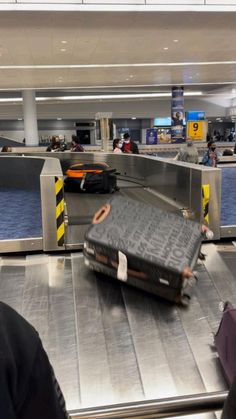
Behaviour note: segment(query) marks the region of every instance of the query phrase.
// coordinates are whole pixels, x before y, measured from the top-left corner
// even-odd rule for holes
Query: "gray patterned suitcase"
[[[94,271],[101,272],[111,277],[177,303],[188,304],[196,279],[193,273],[194,266],[198,257],[202,239],[201,228],[199,224],[193,221],[186,220],[180,216],[134,200],[115,196],[95,214],[93,221],[85,236],[84,250],[85,264]]]

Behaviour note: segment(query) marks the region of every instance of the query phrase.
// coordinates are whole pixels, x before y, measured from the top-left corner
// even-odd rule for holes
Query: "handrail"
[[[217,391],[219,392],[214,392],[192,395],[181,396],[156,400],[145,401],[123,404],[114,405],[84,409],[69,412],[71,419],[127,419],[131,418],[140,419],[147,419],[170,418],[170,417],[204,413],[205,412],[209,412],[221,410],[228,393],[227,391]]]

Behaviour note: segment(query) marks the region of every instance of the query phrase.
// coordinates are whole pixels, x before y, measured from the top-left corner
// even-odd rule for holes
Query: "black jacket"
[[[138,146],[135,142],[131,140],[130,142],[131,144],[131,152],[134,154],[139,154],[139,151]],[[124,142],[121,149],[122,151],[123,153],[124,151]]]
[[[10,307],[0,302],[0,418],[5,419],[66,419],[64,400],[39,337],[35,329]]]

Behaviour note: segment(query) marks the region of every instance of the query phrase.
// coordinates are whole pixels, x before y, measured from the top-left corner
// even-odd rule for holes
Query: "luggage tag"
[[[120,251],[118,251],[118,261],[117,278],[120,280],[124,282],[126,282],[128,278],[127,265],[127,258],[125,254]]]
[[[83,191],[87,190],[83,188],[85,187],[84,186],[86,178],[86,172],[83,176],[83,177],[80,184],[80,189]]]

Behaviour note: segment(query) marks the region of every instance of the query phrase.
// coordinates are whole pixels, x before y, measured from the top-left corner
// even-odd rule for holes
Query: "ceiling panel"
[[[236,38],[235,13],[175,13],[171,12],[141,13],[46,12],[1,12],[0,17],[0,88],[56,88],[106,86],[125,86],[129,87],[143,85],[151,85],[198,84],[200,90],[204,88],[204,83],[236,83],[236,65],[219,65],[219,64],[200,66],[188,64],[193,62],[236,61],[236,43],[232,41]],[[187,63],[181,66],[76,69],[15,69],[16,65],[63,65],[67,66],[81,64],[125,64],[127,63]],[[13,66],[13,69],[2,69],[7,65]]]

